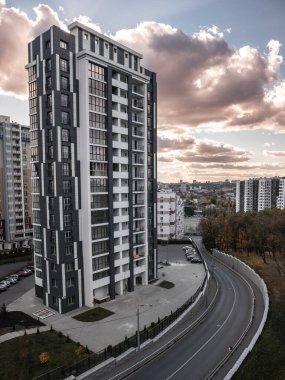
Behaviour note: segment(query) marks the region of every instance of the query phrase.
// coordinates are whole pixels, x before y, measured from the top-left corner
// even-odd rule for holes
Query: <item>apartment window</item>
[[[53,142],[53,130],[52,129],[48,129],[47,132],[47,141],[49,142]]]
[[[46,70],[47,72],[51,71],[51,59],[47,59],[46,62]]]
[[[29,130],[37,130],[38,128],[38,122],[37,115],[30,115],[30,127],[31,129]]]
[[[108,207],[108,196],[104,194],[94,194],[92,195],[91,196],[91,208],[103,208]]]
[[[64,180],[63,183],[63,191],[66,195],[66,193],[70,193],[71,191],[71,181],[67,180]]]
[[[47,114],[47,123],[48,125],[52,125],[53,123],[53,115],[51,111],[50,110]]]
[[[98,162],[90,162],[90,176],[107,176],[107,165],[106,163]]]
[[[46,42],[46,49],[50,49],[51,47],[51,41],[49,40],[47,41]]]
[[[91,211],[91,224],[99,224],[108,222],[108,210],[98,210],[94,211]]]
[[[29,106],[30,114],[33,114],[37,112],[37,98],[32,98],[34,99],[30,99],[29,102]]]
[[[33,66],[28,69],[28,78],[29,82],[35,81],[36,79],[36,65]]]
[[[89,110],[98,112],[105,113],[106,111],[106,100],[89,95]]]
[[[107,225],[103,225],[105,226],[99,226],[93,227],[91,228],[91,232],[92,240],[96,240],[104,238],[107,238],[109,235],[109,226]]]
[[[55,230],[51,230],[50,233],[50,240],[52,243],[56,243],[56,231]]]
[[[75,268],[74,262],[69,262],[71,263],[67,263],[66,266],[66,272],[69,272],[74,270]]]
[[[37,82],[35,81],[29,84],[29,96],[30,98],[38,96],[37,95]]]
[[[74,277],[70,277],[66,279],[66,285],[67,287],[71,287],[74,286],[75,282],[75,281]]]
[[[48,94],[47,97],[47,107],[52,107],[52,94]]]
[[[107,190],[107,179],[101,178],[91,178],[90,181],[90,192],[106,192]]]
[[[64,72],[68,72],[68,61],[65,59],[61,58],[60,61],[60,70]]]
[[[66,77],[62,76],[60,77],[61,85],[61,89],[65,90],[69,90],[69,79]]]
[[[56,256],[56,247],[54,245],[50,245],[50,252],[52,256]]]
[[[54,175],[54,164],[52,163],[48,163],[48,168],[47,173],[49,177],[53,177]]]
[[[50,194],[54,194],[54,181],[53,180],[49,180],[48,191]]]
[[[39,160],[39,156],[38,147],[31,147],[31,161],[37,161]]]
[[[40,211],[38,210],[34,210],[33,213],[33,223],[38,224],[40,224]]]
[[[60,48],[65,49],[69,48],[68,47],[68,43],[62,40],[60,40]]]
[[[65,142],[70,142],[70,131],[68,129],[62,128],[62,134],[61,132],[62,141]]]
[[[32,207],[35,208],[39,208],[40,206],[39,199],[39,195],[33,195],[32,200]]]
[[[54,296],[52,296],[52,301],[53,305],[58,305],[59,303],[58,297]]]
[[[51,197],[49,197],[49,210],[54,210],[54,208],[55,198]]]
[[[52,287],[57,287],[57,280],[54,278],[52,278]]]
[[[55,226],[55,215],[54,214],[50,214],[50,226],[53,227]]]
[[[89,112],[89,126],[95,128],[106,129],[106,116],[98,114],[91,112]]]
[[[61,123],[66,125],[69,124],[69,113],[64,111],[61,111]]]
[[[39,179],[32,179],[32,193],[39,193],[40,191],[40,186]]]
[[[95,256],[99,254],[106,253],[109,251],[109,241],[107,240],[103,240],[105,241],[93,242],[92,245],[92,256]]]
[[[72,297],[68,297],[67,300],[67,304],[70,305],[75,304],[75,296],[70,296]]]
[[[105,68],[104,68],[93,63],[89,62],[88,67],[89,78],[90,77],[95,78],[100,80],[105,81]]]
[[[37,239],[41,239],[42,237],[42,230],[41,226],[34,226],[34,238]]]
[[[46,78],[46,89],[49,90],[52,88],[52,80],[51,76],[50,76]]]
[[[69,163],[63,162],[62,165],[62,175],[65,176],[70,176],[71,174],[71,164]]]
[[[63,206],[64,210],[68,210],[71,209],[71,199],[70,197],[67,197],[63,198]]]
[[[89,129],[89,142],[93,144],[107,145],[105,144],[107,144],[106,133],[107,132],[91,129]]]
[[[102,278],[108,277],[110,272],[109,270],[105,270],[107,271],[103,271],[96,273],[93,274],[93,281],[95,281]]]
[[[102,257],[97,257],[93,259],[92,260],[92,270],[95,271],[103,269],[109,267],[109,263],[108,256],[100,256]]]
[[[89,78],[89,93],[102,97],[106,97],[106,84],[102,82],[100,82],[96,80]]]
[[[87,40],[88,40],[89,37],[88,34],[84,33],[84,39]]]
[[[42,278],[42,272],[40,270],[36,270],[36,277],[38,278]]]
[[[64,107],[68,107],[69,96],[65,94],[61,94],[61,106]]]
[[[52,159],[54,158],[54,154],[53,151],[54,153],[53,146],[48,146],[47,153],[47,155],[48,159]]]
[[[35,264],[36,268],[41,269],[42,269],[42,257],[37,255],[35,255]]]
[[[65,231],[64,234],[65,242],[71,242],[72,240],[72,231]]]
[[[64,226],[66,227],[70,227],[72,224],[72,214],[65,214],[63,217],[64,222]]]
[[[92,146],[92,145],[89,147],[90,151],[90,160],[99,161],[106,161],[106,148],[98,146]]]
[[[71,245],[65,247],[65,253],[66,255],[70,255],[73,254],[73,246],[69,246]]]
[[[70,146],[62,146],[62,159],[70,159],[71,157],[71,150]]]

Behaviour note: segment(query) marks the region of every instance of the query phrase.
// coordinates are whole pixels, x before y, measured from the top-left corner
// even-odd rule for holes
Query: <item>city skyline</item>
[[[95,24],[100,32],[144,53],[143,65],[158,73],[158,181],[173,182],[173,178],[191,182],[195,180],[245,179],[251,177],[283,175],[285,161],[283,113],[285,102],[285,85],[284,78],[282,21],[285,7],[279,0],[269,4],[265,1],[253,1],[250,5],[242,1],[235,5],[222,1],[179,1],[175,3],[158,1],[135,6],[129,1],[124,1],[118,10],[114,1],[98,1],[95,6],[89,0],[79,5],[72,1],[60,1],[60,7],[56,1],[47,1],[43,6],[34,1],[20,2],[0,0],[0,40],[3,47],[0,57],[0,114],[9,115],[11,119],[21,124],[29,124],[25,65],[27,53],[26,44],[53,23],[64,28],[76,18],[84,24]],[[116,9],[116,17],[107,10]]]

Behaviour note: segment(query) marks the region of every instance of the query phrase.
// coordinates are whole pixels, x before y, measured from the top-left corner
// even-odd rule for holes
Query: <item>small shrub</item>
[[[60,339],[63,335],[61,331],[60,330],[57,334],[57,335]]]
[[[42,352],[39,356],[39,360],[41,365],[43,365],[43,366],[48,363],[50,356],[48,352]]]

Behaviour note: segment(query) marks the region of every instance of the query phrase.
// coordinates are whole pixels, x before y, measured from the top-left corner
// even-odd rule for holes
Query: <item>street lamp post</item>
[[[137,306],[137,352],[140,352],[140,319],[139,308],[144,306],[148,306],[152,307],[152,305],[150,304],[140,304],[138,305]]]

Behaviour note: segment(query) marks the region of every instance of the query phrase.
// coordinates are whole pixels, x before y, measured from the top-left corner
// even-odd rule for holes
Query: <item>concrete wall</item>
[[[253,348],[257,340],[261,334],[265,324],[267,318],[269,307],[269,300],[267,288],[265,283],[261,277],[251,268],[247,265],[238,259],[234,257],[214,249],[213,251],[213,255],[225,264],[229,266],[235,270],[239,273],[245,276],[251,280],[260,290],[263,296],[264,304],[265,305],[264,310],[263,316],[259,327],[256,333],[253,338],[249,344],[242,353],[236,363],[226,376],[224,379],[225,380],[231,379],[234,374],[238,369],[248,354]]]

